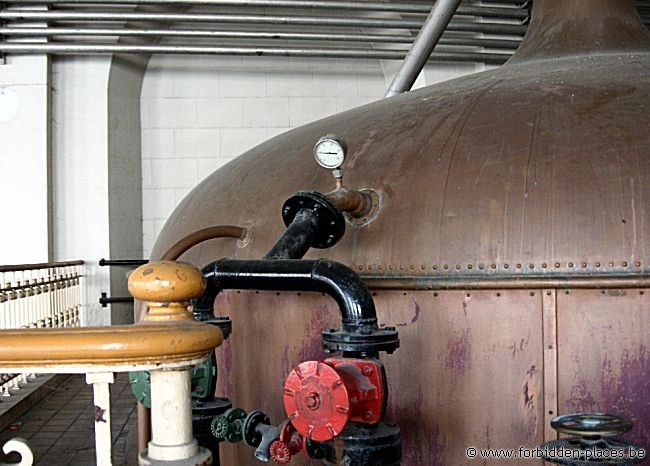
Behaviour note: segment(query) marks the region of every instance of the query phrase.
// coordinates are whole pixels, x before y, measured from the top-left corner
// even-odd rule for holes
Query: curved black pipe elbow
[[[323,292],[334,298],[338,305],[342,316],[342,329],[347,332],[364,333],[378,328],[376,311],[372,297],[366,285],[357,274],[343,264],[328,260],[245,260],[223,259],[205,266],[203,272],[209,284],[205,294],[197,303],[209,304],[211,309],[213,300],[221,289],[245,289],[291,291],[310,291]]]
[[[342,328],[347,331],[357,331],[367,329],[378,329],[377,316],[374,301],[366,285],[357,274],[346,266],[337,262],[328,260],[317,260],[312,269],[312,279],[320,285],[318,291],[324,292],[334,298],[339,306],[342,316]]]

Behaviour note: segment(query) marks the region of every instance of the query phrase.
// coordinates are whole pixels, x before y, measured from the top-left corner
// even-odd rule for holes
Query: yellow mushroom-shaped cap
[[[128,280],[128,289],[133,297],[142,301],[163,303],[176,302],[185,302],[203,295],[206,287],[206,280],[202,273],[194,266],[186,263],[171,261],[161,261],[144,264],[133,271]]]

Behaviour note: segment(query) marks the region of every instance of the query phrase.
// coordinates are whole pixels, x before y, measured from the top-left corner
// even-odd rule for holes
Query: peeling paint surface
[[[414,315],[411,320],[411,323],[415,323],[417,322],[421,312],[420,307],[415,299],[416,298],[412,298],[415,311]]]
[[[559,355],[560,359],[560,414],[579,412],[601,412],[621,416],[632,421],[635,427],[620,437],[650,452],[650,333],[647,328],[648,297],[642,292],[612,293],[585,290],[561,296]]]
[[[449,342],[447,346],[447,351],[445,361],[445,368],[455,370],[461,373],[465,371],[470,366],[471,344],[471,334],[469,329],[465,329],[460,334],[453,337]]]
[[[623,351],[620,362],[620,374],[617,379],[613,375],[608,379],[603,376],[603,397],[605,405],[610,406],[616,412],[626,413],[631,421],[638,427],[644,427],[643,431],[639,428],[633,430],[626,436],[643,446],[650,452],[650,353],[645,345],[639,345],[635,352]],[[611,375],[611,364],[609,360],[605,370]]]

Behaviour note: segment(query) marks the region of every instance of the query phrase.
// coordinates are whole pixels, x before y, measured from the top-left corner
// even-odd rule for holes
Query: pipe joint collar
[[[324,349],[328,353],[339,351],[349,353],[356,353],[369,357],[383,351],[392,354],[399,346],[399,338],[397,330],[393,327],[378,328],[376,326],[362,326],[351,329],[346,329],[345,326],[340,329],[331,328],[322,332],[322,341]]]

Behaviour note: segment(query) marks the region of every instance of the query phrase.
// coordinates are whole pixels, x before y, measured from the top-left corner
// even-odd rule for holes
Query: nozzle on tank
[[[343,186],[343,172],[342,167],[347,151],[347,143],[340,137],[331,134],[321,137],[316,143],[313,150],[314,157],[320,166],[331,170],[336,183],[335,190],[325,195],[338,211],[345,214],[348,221],[356,225],[364,225],[375,219],[379,211],[381,197],[377,191],[370,189],[348,189]]]

